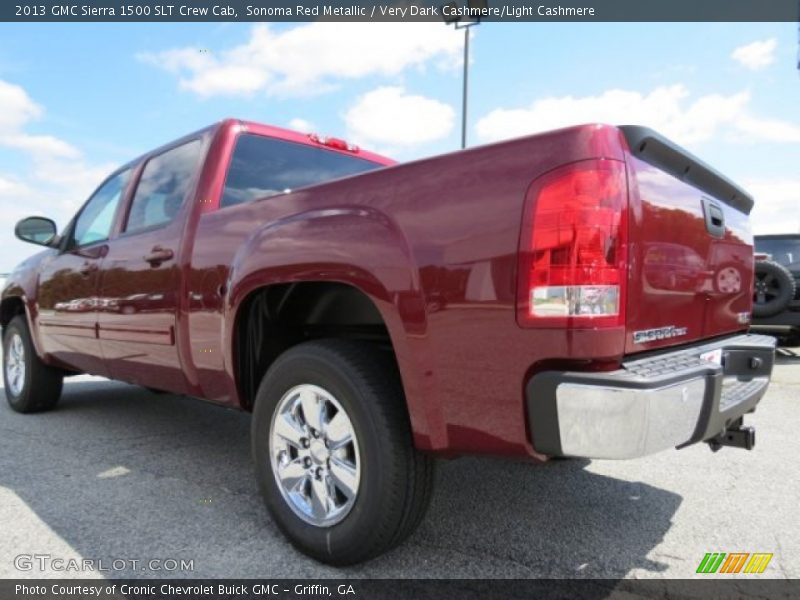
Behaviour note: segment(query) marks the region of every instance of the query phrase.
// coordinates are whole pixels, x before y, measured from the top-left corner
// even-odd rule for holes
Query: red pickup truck
[[[422,519],[431,493],[433,458],[470,453],[545,459],[556,456],[625,459],[698,442],[752,448],[755,432],[741,423],[766,392],[773,364],[773,338],[747,334],[752,299],[753,253],[748,217],[753,199],[727,179],[656,133],[645,128],[585,125],[399,165],[340,140],[228,119],[126,163],[103,182],[60,235],[51,220],[33,216],[17,224],[17,237],[48,247],[12,272],[1,295],[5,391],[12,409],[28,413],[55,407],[65,375],[89,373],[252,411],[252,447],[259,487],[277,524],[297,547],[325,563],[349,564],[373,557],[402,541]]]

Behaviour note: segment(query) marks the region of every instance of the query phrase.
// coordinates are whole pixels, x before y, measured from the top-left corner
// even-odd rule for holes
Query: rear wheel
[[[768,317],[776,315],[785,309],[794,297],[795,293],[795,281],[791,273],[781,264],[771,261],[755,261],[755,275],[753,305],[753,317]]]
[[[252,446],[259,486],[269,511],[284,534],[299,549],[319,561],[337,565],[353,564],[375,557],[403,541],[419,524],[427,508],[432,487],[433,460],[415,450],[398,374],[393,361],[371,345],[339,340],[305,342],[285,352],[272,365],[258,390],[252,424]]]
[[[63,372],[48,366],[41,361],[35,351],[24,316],[16,316],[5,329],[3,340],[3,372],[5,393],[9,404],[14,411],[22,413],[40,412],[52,409],[57,403],[61,395],[63,380]]]

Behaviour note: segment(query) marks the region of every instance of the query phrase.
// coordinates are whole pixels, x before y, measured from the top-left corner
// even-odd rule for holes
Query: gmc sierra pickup
[[[296,546],[321,561],[345,565],[371,558],[401,542],[421,521],[431,494],[434,457],[476,453],[545,460],[557,456],[626,459],[705,440],[712,446],[753,447],[754,431],[741,423],[765,394],[773,364],[773,338],[747,334],[752,301],[753,241],[747,219],[754,201],[730,181],[656,133],[644,128],[588,124],[400,165],[340,140],[228,119],[169,144],[122,166],[102,183],[60,235],[51,220],[34,216],[17,223],[17,237],[47,247],[12,272],[1,295],[5,393],[15,412],[41,412],[57,405],[64,375],[89,373],[252,411],[252,449],[259,488],[276,523]]]

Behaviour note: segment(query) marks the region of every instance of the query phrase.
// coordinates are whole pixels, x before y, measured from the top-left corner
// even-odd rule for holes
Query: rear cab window
[[[326,149],[254,134],[241,134],[237,140],[227,175],[220,204],[222,208],[290,191],[331,180],[372,170],[385,166],[378,163]]]

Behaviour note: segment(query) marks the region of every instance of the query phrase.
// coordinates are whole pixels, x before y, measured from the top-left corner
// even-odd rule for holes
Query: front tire
[[[399,376],[392,358],[370,344],[339,340],[323,340],[299,344],[282,354],[269,369],[257,392],[252,424],[252,447],[258,483],[268,509],[280,529],[297,548],[317,560],[334,565],[354,564],[376,557],[403,541],[419,524],[429,503],[433,478],[433,459],[415,450]]]
[[[31,339],[27,323],[24,317],[20,315],[13,318],[4,331],[3,344],[3,373],[5,394],[10,407],[15,411],[21,413],[29,413],[46,411],[54,408],[60,397],[63,384],[63,372],[44,364],[37,355]]]

